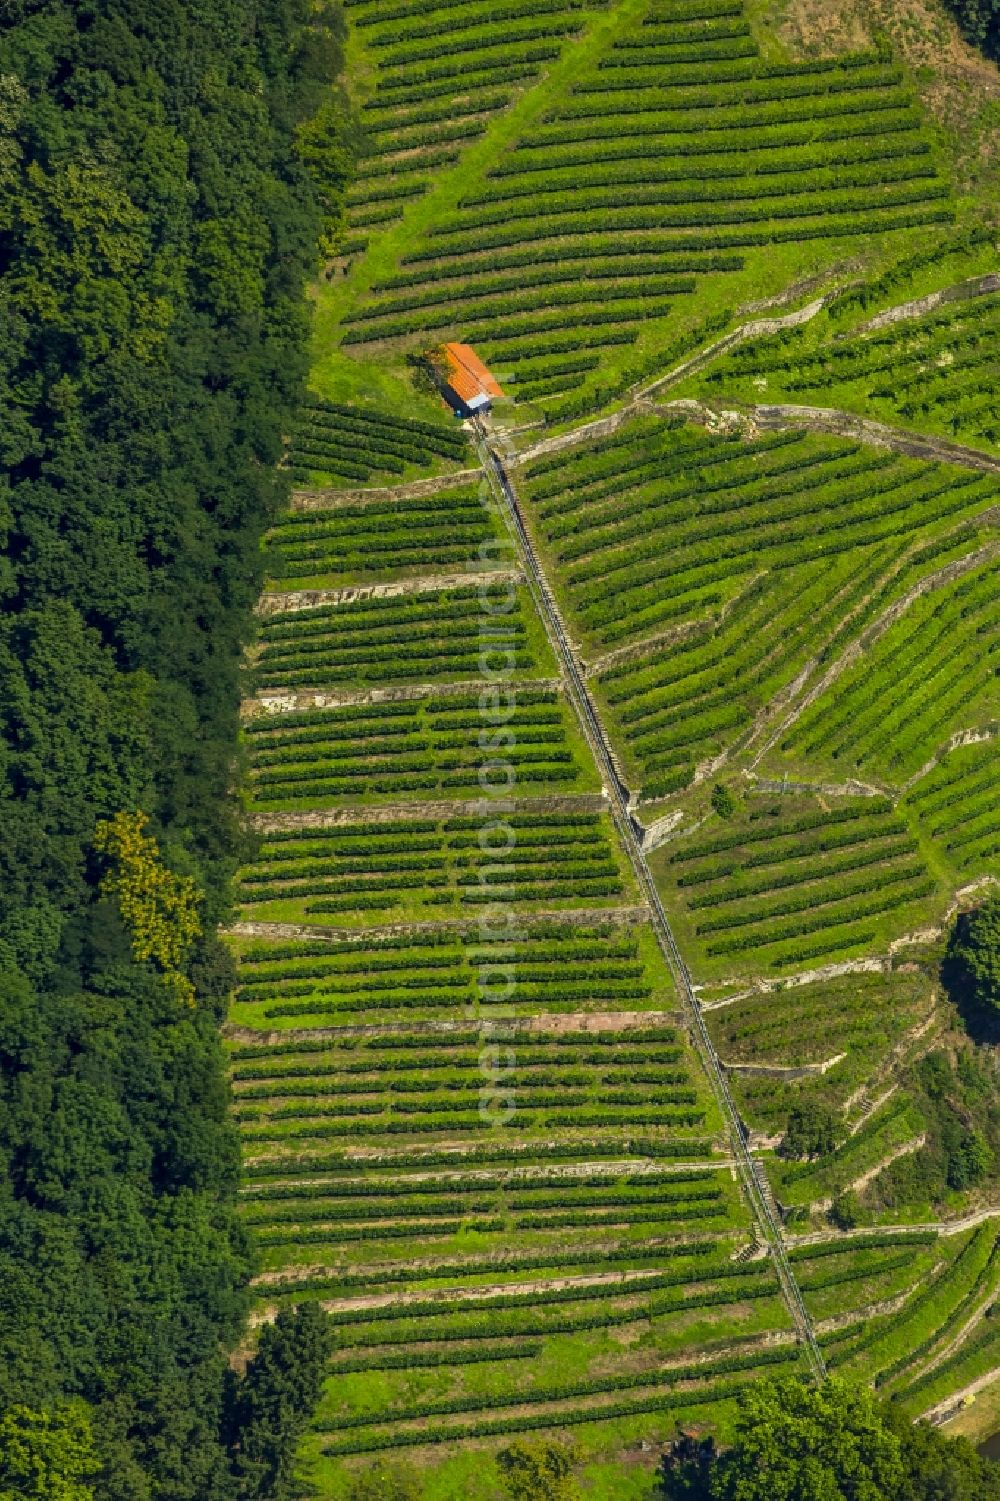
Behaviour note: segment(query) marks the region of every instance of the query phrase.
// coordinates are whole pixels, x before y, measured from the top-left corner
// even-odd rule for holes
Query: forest
[[[11,1495],[207,1501],[257,1493],[262,1470],[239,1465],[241,1397],[227,1393],[225,1349],[240,1337],[254,1252],[233,1211],[240,1163],[218,1031],[231,981],[231,961],[215,935],[242,845],[235,804],[239,664],[261,580],[260,537],[287,495],[277,464],[287,414],[301,400],[308,324],[304,288],[337,215],[348,152],[342,105],[330,82],[340,74],[344,25],[338,7],[299,0],[13,1],[0,18],[0,340],[0,532],[0,1224],[0,1493]]]
[[[975,1450],[989,1419],[960,1426],[1000,1363],[1000,1107],[1000,830],[995,799],[999,445],[993,377],[1000,308],[995,202],[957,146],[996,110],[986,87],[970,125],[934,115],[934,70],[877,28],[800,47],[772,7],[726,0],[283,0],[4,0],[0,19],[0,1501],[655,1501],[982,1501],[1000,1494],[1000,1468]],[[504,380],[495,414],[461,428],[439,398],[440,341],[469,338]],[[1000,0],[940,0],[954,46],[1000,59]],[[509,740],[508,862],[492,867],[479,804],[499,741]],[[483,620],[505,595],[511,713],[499,732]],[[511,1107],[501,1126],[482,1103],[502,1050]],[[480,919],[501,894],[519,925],[516,952]]]

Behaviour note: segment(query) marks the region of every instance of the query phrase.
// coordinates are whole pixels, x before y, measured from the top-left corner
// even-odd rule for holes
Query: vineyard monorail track
[[[629,793],[616,768],[608,740],[564,631],[559,610],[525,524],[515,488],[501,457],[493,448],[484,425],[477,418],[472,426],[483,473],[517,543],[528,584],[562,668],[567,686],[609,792],[610,810],[640,885],[649,903],[654,928],[691,1021],[692,1035],[726,1124],[734,1158],[759,1227],[773,1259],[785,1301],[816,1376],[825,1377],[825,1363],[787,1257],[763,1167],[752,1158],[729,1086],[695,995],[690,973],[680,952],[641,847],[641,842],[629,808]]]

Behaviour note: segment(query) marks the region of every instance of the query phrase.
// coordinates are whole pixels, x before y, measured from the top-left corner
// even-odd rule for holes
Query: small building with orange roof
[[[495,399],[504,397],[504,392],[492,374],[470,346],[460,343],[450,343],[443,346],[441,368],[444,397],[460,415],[467,416],[489,409]]]

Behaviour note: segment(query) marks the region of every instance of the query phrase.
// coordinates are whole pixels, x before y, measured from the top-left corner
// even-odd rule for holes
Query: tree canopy
[[[0,1417],[0,1501],[13,1501],[17,1498],[36,1498],[40,1501],[93,1501],[94,1489],[88,1482],[96,1476],[101,1467],[96,1455],[89,1415],[81,1405],[69,1406],[55,1415],[37,1412],[21,1405],[14,1405]]]
[[[497,1457],[504,1493],[514,1501],[578,1501],[580,1490],[572,1474],[577,1455],[570,1445],[556,1441],[539,1441],[517,1440],[500,1451]]]
[[[957,18],[966,37],[980,47],[989,56],[1000,60],[1000,0],[946,0],[947,6]]]
[[[816,1387],[790,1378],[750,1384],[741,1395],[735,1440],[729,1449],[717,1450],[714,1443],[684,1435],[666,1450],[660,1470],[660,1491],[666,1501],[993,1501],[1000,1496],[1000,1467],[980,1457],[966,1439],[950,1439],[925,1423],[913,1424],[905,1414],[879,1400],[868,1390],[833,1378]]]
[[[838,1140],[838,1123],[834,1114],[829,1108],[811,1100],[794,1106],[789,1113],[786,1129],[781,1145],[782,1153],[787,1156],[802,1159],[828,1155],[836,1148]]]
[[[980,1006],[1000,1009],[1000,894],[992,894],[976,909],[959,917],[949,947],[949,960],[954,967],[958,978],[969,987],[973,1001]]]
[[[295,1448],[308,1419],[319,1398],[327,1362],[334,1343],[328,1317],[319,1305],[312,1302],[280,1310],[274,1323],[264,1326],[257,1351],[243,1378],[232,1392],[227,1420],[229,1446],[233,1455],[240,1497],[250,1501],[266,1497],[279,1501],[291,1494]]]
[[[4,6],[0,32],[0,834],[0,1485],[26,1495],[17,1458],[46,1476],[40,1495],[127,1501],[229,1501],[239,1489],[221,1438],[226,1345],[241,1332],[254,1256],[234,1213],[239,1160],[218,1033],[233,966],[213,933],[228,911],[230,877],[243,851],[237,816],[239,671],[261,582],[260,536],[286,498],[286,478],[275,464],[306,375],[308,316],[304,287],[340,217],[350,147],[337,83],[345,32],[340,7],[325,0],[53,0]],[[87,1415],[98,1471],[78,1463]]]

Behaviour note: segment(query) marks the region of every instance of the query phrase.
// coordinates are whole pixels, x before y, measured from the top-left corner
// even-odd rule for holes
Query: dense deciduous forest
[[[216,938],[241,840],[233,800],[239,664],[260,582],[260,536],[286,497],[276,462],[289,411],[300,401],[308,341],[305,291],[323,236],[335,229],[347,152],[342,108],[330,83],[339,73],[344,30],[339,8],[301,0],[13,1],[0,19],[0,447],[5,475],[0,501],[0,1107],[0,1402],[6,1439],[0,1487],[31,1495],[203,1501],[259,1492],[233,1472],[221,1437],[226,1345],[240,1333],[254,1254],[232,1211],[239,1162],[217,1029],[230,982],[230,961]],[[156,922],[185,910],[184,942],[158,944]],[[108,821],[125,812],[136,867]]]

